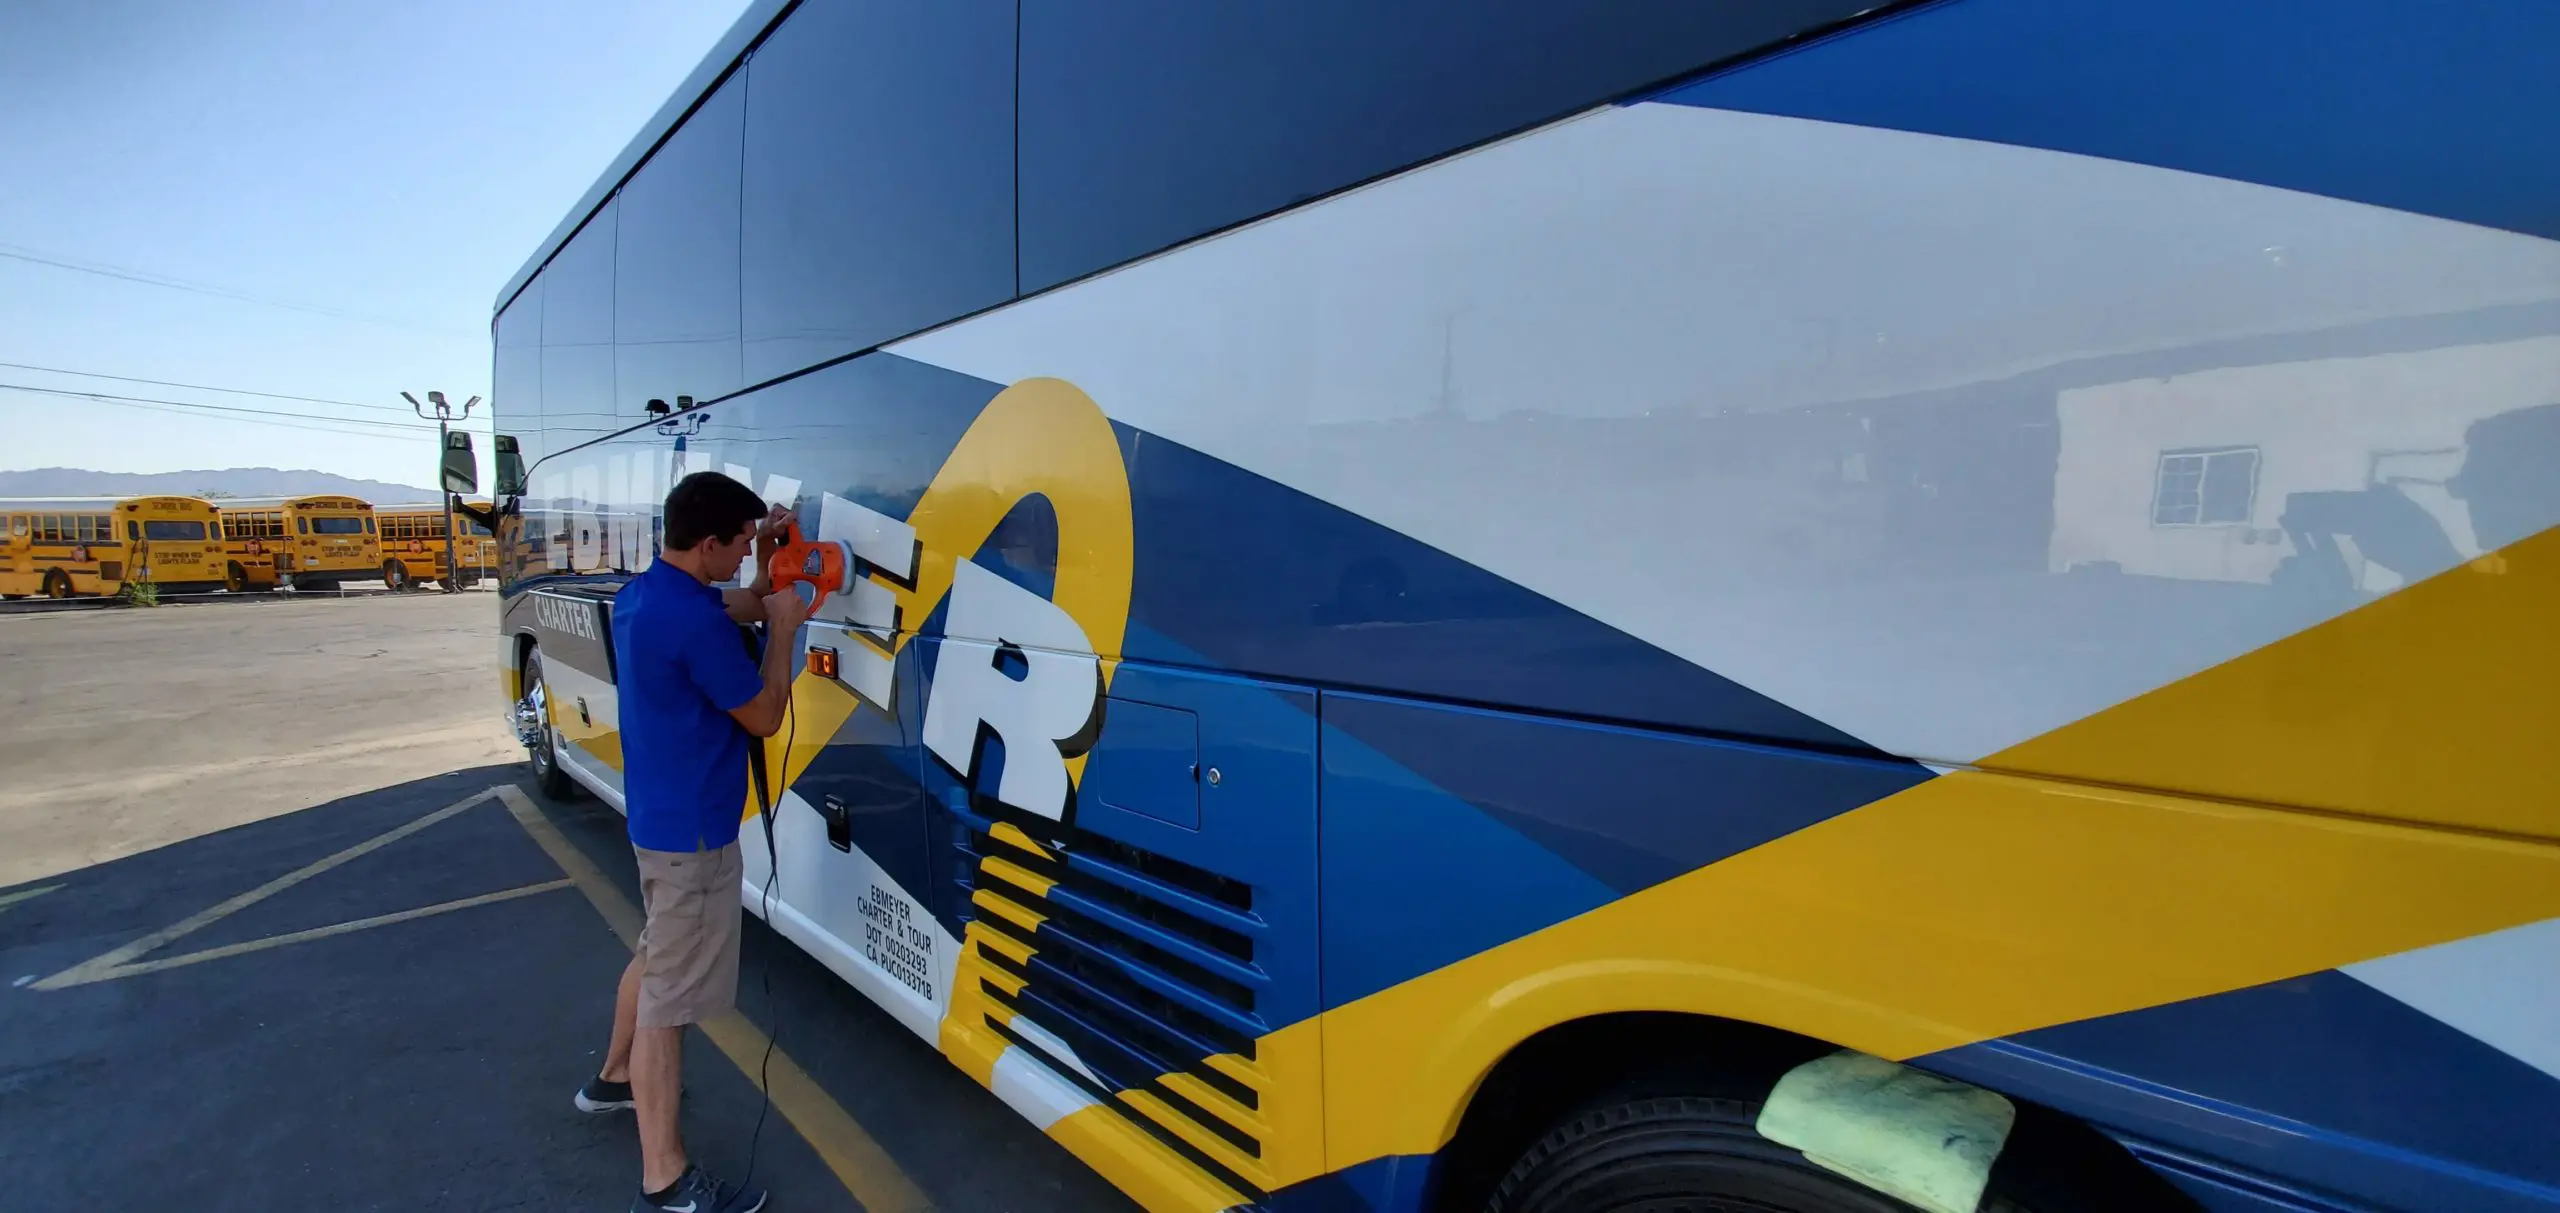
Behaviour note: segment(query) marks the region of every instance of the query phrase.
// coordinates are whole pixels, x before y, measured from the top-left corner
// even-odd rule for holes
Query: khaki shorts
[[[734,842],[720,849],[697,852],[667,852],[635,848],[646,921],[637,951],[643,968],[636,1023],[643,1028],[674,1027],[697,1023],[735,1008],[739,971],[742,866],[739,846]]]

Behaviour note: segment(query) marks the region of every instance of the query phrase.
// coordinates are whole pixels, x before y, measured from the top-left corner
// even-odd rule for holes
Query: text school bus
[[[457,512],[450,517],[462,528],[453,537],[452,552],[462,568],[458,579],[448,566],[447,515],[443,507],[433,504],[375,506],[377,539],[382,557],[380,574],[386,586],[396,590],[418,581],[437,581],[449,589],[476,583],[495,572],[496,540],[487,527],[469,515]],[[467,504],[484,512],[490,504],[485,499],[471,499]]]
[[[56,599],[87,595],[117,595],[127,584],[147,584],[167,593],[208,591],[221,586],[223,559],[213,506],[205,500],[177,495],[122,498],[0,499],[0,520],[5,520],[5,533],[0,533],[0,597],[17,598],[38,595]]]
[[[372,505],[362,500],[333,494],[294,497],[226,499],[220,502],[227,552],[225,579],[234,591],[286,587],[309,590],[335,590],[343,580],[370,580],[384,575]]]
[[[950,3],[915,7],[759,3],[502,295],[494,323],[496,416],[531,464],[499,506],[554,552],[503,560],[507,672],[540,770],[618,801],[620,756],[606,599],[653,551],[651,510],[676,475],[719,470],[789,504],[854,570],[805,630],[773,830],[748,829],[748,904],[1004,1101],[1152,1210],[2554,1210],[2560,1192],[2560,544],[2560,227],[2542,165],[2560,122],[2560,20],[2547,5],[2328,3],[2312,21],[2206,2],[1664,5]]]

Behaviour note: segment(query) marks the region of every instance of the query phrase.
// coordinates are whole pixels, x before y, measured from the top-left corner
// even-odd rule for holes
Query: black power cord
[[[757,1073],[761,1107],[750,1139],[748,1162],[740,1184],[741,1190],[751,1190],[762,1132],[771,1110],[770,1064],[779,1041],[781,1010],[773,995],[771,980],[774,947],[766,946],[759,962],[761,992],[771,1022],[767,1031],[768,1041]],[[761,808],[762,826],[767,845],[768,873],[761,892],[762,916],[769,929],[774,929],[772,917],[779,877],[775,820],[778,797],[768,780],[762,742],[759,738],[751,766]],[[787,777],[792,747],[796,740],[796,695],[786,696],[784,745],[782,752],[783,771]],[[767,644],[776,643],[768,628]]]

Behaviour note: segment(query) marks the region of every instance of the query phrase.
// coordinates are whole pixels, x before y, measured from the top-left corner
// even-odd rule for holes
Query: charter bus
[[[655,551],[653,508],[678,475],[719,471],[786,505],[854,568],[805,629],[771,813],[747,796],[747,904],[1002,1101],[1150,1210],[2533,1210],[2560,1201],[2560,262],[2549,149],[2560,134],[2560,8],[2516,1],[2320,5],[1953,3],[1181,5],[985,0],[902,7],[806,0],[751,8],[504,290],[493,317],[496,419],[530,466],[501,485],[503,664],[515,715],[544,785],[622,802],[608,599]]]
[[[451,516],[463,529],[453,537],[453,553],[461,567],[459,578],[447,566],[447,513],[440,504],[424,503],[374,507],[378,542],[382,557],[380,573],[386,586],[397,591],[419,581],[435,581],[450,590],[473,584],[495,573],[496,540],[486,526],[465,512]],[[487,499],[473,498],[465,504],[485,513],[490,504]]]
[[[336,494],[226,499],[220,502],[227,557],[224,580],[233,591],[272,590],[281,587],[320,591],[336,590],[345,579],[368,580],[387,575],[379,546],[373,506],[361,499]]]
[[[124,498],[0,499],[0,519],[5,519],[5,534],[0,534],[0,598],[39,596],[56,599],[120,593],[128,584],[147,584],[164,593],[199,592],[220,588],[222,555],[213,506],[203,499],[180,496],[141,496]]]

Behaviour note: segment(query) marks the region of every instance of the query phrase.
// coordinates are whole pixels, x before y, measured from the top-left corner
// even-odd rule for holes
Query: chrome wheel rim
[[[534,675],[533,680],[517,703],[514,723],[519,742],[527,748],[537,769],[547,767],[550,760],[547,745],[543,744],[547,730],[547,695],[539,680],[537,667],[529,673]]]

